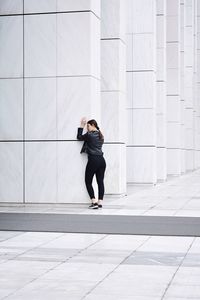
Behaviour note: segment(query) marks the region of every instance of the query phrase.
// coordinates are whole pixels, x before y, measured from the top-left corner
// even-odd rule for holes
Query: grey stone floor
[[[6,232],[0,231],[0,299],[15,300],[83,300],[159,300],[169,300],[200,299],[200,238],[188,237],[180,237],[113,235],[80,234],[66,233]]]
[[[76,233],[26,232],[0,231],[0,299],[15,300],[105,300],[182,300],[187,299],[200,300],[200,237],[193,237],[151,236],[131,235],[85,234]],[[146,216],[171,216],[200,217],[200,171],[194,171],[179,178],[175,178],[154,187],[150,186],[143,187],[139,186],[129,187],[128,196],[123,198],[106,198],[103,210],[93,211],[88,210],[86,204],[74,205],[45,205],[39,204],[17,205],[0,204],[0,212],[36,212],[49,213],[106,214]]]

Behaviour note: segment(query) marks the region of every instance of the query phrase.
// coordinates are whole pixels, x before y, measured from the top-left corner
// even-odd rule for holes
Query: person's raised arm
[[[81,123],[79,128],[78,129],[77,135],[77,139],[81,141],[87,141],[88,135],[87,133],[83,135],[83,130],[87,122],[86,118],[85,117],[81,119]]]

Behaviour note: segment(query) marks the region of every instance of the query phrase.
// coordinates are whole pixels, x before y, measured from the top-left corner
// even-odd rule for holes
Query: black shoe
[[[100,204],[99,203],[98,208],[102,208],[102,205]]]
[[[98,209],[99,208],[98,203],[93,203],[88,207],[91,209]]]

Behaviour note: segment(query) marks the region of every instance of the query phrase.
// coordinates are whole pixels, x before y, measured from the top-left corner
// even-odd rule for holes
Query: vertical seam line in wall
[[[23,203],[27,202],[26,201],[25,196],[25,52],[24,54],[25,49],[25,45],[24,36],[25,32],[24,27],[24,0],[23,1],[23,50],[22,48],[23,54],[23,62],[22,60],[23,66],[23,83],[22,81],[23,87],[23,184]]]

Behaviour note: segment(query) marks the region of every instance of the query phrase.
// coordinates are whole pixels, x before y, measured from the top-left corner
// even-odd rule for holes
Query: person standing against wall
[[[102,148],[104,141],[104,137],[98,126],[97,122],[93,119],[86,122],[86,118],[82,118],[81,121],[80,127],[78,128],[77,139],[84,142],[83,146],[80,153],[87,153],[88,157],[88,161],[86,166],[85,175],[85,182],[87,190],[91,200],[91,204],[88,208],[95,209],[102,208],[102,203],[104,195],[104,176],[106,167],[106,163],[103,155]],[[96,176],[98,188],[98,199],[95,198],[94,190],[92,184],[93,178],[95,174]],[[83,130],[87,123],[87,133],[83,134]]]

